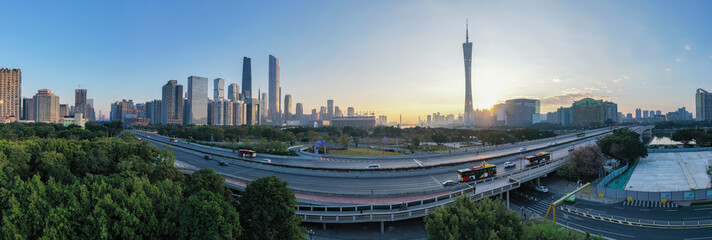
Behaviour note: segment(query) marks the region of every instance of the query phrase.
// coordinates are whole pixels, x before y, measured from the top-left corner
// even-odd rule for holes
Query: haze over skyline
[[[61,103],[73,103],[77,84],[88,90],[88,96],[106,116],[110,102],[126,99],[142,102],[160,98],[161,86],[173,78],[185,86],[190,75],[225,79],[225,85],[236,83],[242,87],[242,56],[252,57],[253,97],[257,98],[257,89],[267,92],[268,58],[270,54],[280,59],[282,94],[291,94],[295,102],[303,102],[306,111],[326,105],[326,99],[334,99],[335,105],[373,111],[397,121],[399,113],[409,123],[434,112],[461,114],[464,102],[464,79],[462,44],[465,40],[465,19],[469,19],[470,40],[473,44],[472,83],[475,108],[488,108],[499,101],[520,97],[541,98],[543,113],[585,97],[601,98],[618,103],[620,113],[632,113],[635,109],[673,111],[679,107],[694,109],[694,93],[697,88],[712,89],[712,35],[705,26],[711,19],[712,3],[687,1],[653,4],[643,1],[574,3],[546,1],[509,3],[485,2],[388,1],[350,2],[313,1],[305,2],[122,2],[11,2],[2,4],[9,10],[0,16],[5,32],[1,40],[0,67],[23,69],[22,96],[29,97],[45,87],[60,96]]]

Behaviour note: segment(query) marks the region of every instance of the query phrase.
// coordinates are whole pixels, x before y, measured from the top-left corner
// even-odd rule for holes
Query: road
[[[518,153],[521,145],[483,151],[467,153],[432,155],[415,155],[408,157],[363,157],[357,158],[341,157],[331,157],[325,158],[310,156],[280,156],[263,154],[259,154],[254,160],[270,159],[273,163],[294,166],[329,168],[343,168],[362,169],[371,164],[379,164],[381,168],[401,168],[431,166],[449,163],[460,162],[474,160],[485,160],[509,154]],[[179,140],[175,145],[211,152],[227,155],[237,156],[232,150],[202,145]],[[143,138],[160,140],[166,142],[171,138],[152,133],[134,130],[129,130]],[[530,151],[522,152],[522,155],[535,153],[534,149],[547,147],[548,141],[538,143],[524,146]],[[555,138],[551,140],[560,143],[580,139],[574,135],[566,135],[568,136]],[[598,129],[586,132],[587,136],[599,134],[611,130],[605,129]]]

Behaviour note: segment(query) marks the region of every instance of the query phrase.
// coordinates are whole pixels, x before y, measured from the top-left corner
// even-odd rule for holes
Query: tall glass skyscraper
[[[474,114],[472,94],[471,74],[472,56],[472,44],[469,40],[469,32],[468,25],[466,22],[466,41],[463,45],[463,49],[465,70],[465,86],[466,90],[465,95],[464,125],[469,126],[474,126]]]
[[[227,98],[232,101],[236,101],[240,100],[239,95],[239,85],[235,84],[237,83],[233,83],[228,86]]]
[[[160,107],[160,123],[165,124],[183,124],[184,114],[183,86],[178,84],[177,80],[169,80],[162,88],[162,97]]]
[[[247,57],[243,57],[243,65],[242,84],[243,91],[242,92],[242,96],[244,100],[251,100],[252,98],[251,89],[252,91],[252,85],[251,64],[251,59]]]
[[[187,101],[186,102],[186,112],[183,114],[187,114],[186,120],[187,120],[186,124],[207,125],[208,103],[208,79],[204,77],[190,76],[188,79],[188,90],[186,94]]]
[[[703,89],[699,88],[696,92],[696,121],[707,121],[712,120],[712,94]]]
[[[215,80],[214,78],[214,99],[216,100],[225,98],[224,91],[224,86],[225,82],[224,79],[220,78],[216,78]]]
[[[279,59],[269,54],[269,105],[268,109],[269,113],[268,115],[268,119],[271,119],[273,123],[278,124],[281,122],[281,110],[280,105],[281,101],[280,84],[280,72]]]

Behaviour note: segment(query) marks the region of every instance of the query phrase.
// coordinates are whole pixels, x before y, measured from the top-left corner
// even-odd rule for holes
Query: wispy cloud
[[[558,83],[562,82],[562,80],[558,78],[555,78],[551,80],[553,81],[551,82]]]
[[[686,51],[690,51],[692,49],[690,45],[688,44],[684,46],[684,48]]]
[[[676,62],[681,62],[681,59],[680,58],[676,58],[675,61]]]
[[[667,68],[666,67],[665,71],[669,72],[673,70],[671,68]]]
[[[590,98],[599,99],[608,98],[608,97],[595,94],[594,92],[598,92],[602,89],[594,88],[586,88],[582,90],[576,89],[572,89],[564,91],[561,94],[545,97],[540,100],[541,101],[542,111],[545,111],[555,109],[561,106],[569,106],[575,101],[580,100],[584,98]],[[611,90],[607,90],[608,94],[613,92]]]

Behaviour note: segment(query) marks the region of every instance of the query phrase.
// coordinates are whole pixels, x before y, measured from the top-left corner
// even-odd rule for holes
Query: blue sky
[[[40,88],[48,88],[59,95],[61,103],[73,103],[73,91],[79,83],[106,115],[110,102],[126,99],[142,102],[160,98],[160,88],[168,80],[175,79],[185,86],[189,75],[226,79],[226,83],[240,83],[242,56],[253,57],[253,88],[267,89],[268,54],[280,58],[282,91],[305,105],[305,111],[324,105],[329,97],[344,109],[349,106],[387,115],[392,122],[402,113],[405,123],[435,112],[460,114],[464,105],[464,75],[462,52],[466,18],[470,23],[470,38],[474,43],[473,60],[473,92],[476,107],[488,107],[497,102],[516,97],[541,98],[543,111],[569,105],[574,100],[589,96],[618,102],[620,112],[628,113],[639,107],[667,112],[683,106],[694,110],[694,93],[697,88],[712,89],[712,23],[712,5],[702,1],[434,1],[33,1],[3,2],[0,67],[23,69],[23,96],[31,97]]]

